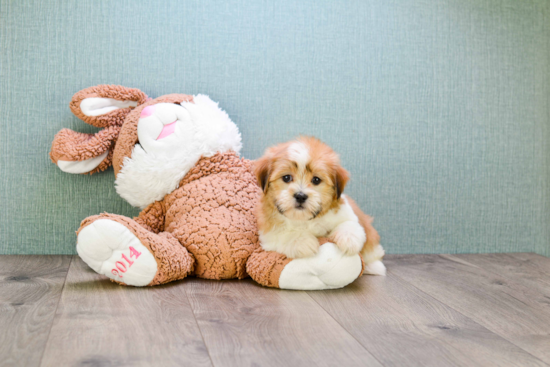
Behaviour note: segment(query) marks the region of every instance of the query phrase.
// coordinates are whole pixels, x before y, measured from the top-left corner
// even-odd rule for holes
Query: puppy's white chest
[[[295,232],[306,232],[316,237],[324,237],[328,235],[334,228],[339,222],[332,216],[332,211],[321,217],[306,221],[297,221],[286,219],[283,228],[278,228],[282,232]]]

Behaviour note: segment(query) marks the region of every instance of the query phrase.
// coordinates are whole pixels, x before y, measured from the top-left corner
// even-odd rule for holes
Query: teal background
[[[113,170],[89,177],[65,174],[49,161],[48,152],[55,133],[64,127],[87,132],[96,131],[73,116],[67,106],[73,94],[86,87],[106,83],[140,88],[152,97],[175,92],[208,94],[219,103],[242,130],[245,157],[256,158],[270,145],[303,133],[320,137],[339,151],[353,178],[347,190],[374,219],[388,253],[442,253],[532,251],[550,256],[550,22],[548,1],[477,0],[283,1],[232,0],[216,1],[0,1],[0,254],[75,254],[75,231],[84,217],[105,211],[133,216],[138,213],[115,194]]]

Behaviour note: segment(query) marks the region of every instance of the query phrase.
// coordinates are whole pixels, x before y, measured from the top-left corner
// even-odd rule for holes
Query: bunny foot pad
[[[279,287],[282,289],[307,290],[316,290],[341,288],[349,284],[359,277],[362,270],[362,261],[360,255],[349,256],[345,255],[335,244],[328,242],[319,247],[319,252],[314,256],[309,258],[295,259],[289,262],[282,271],[279,280]]]
[[[87,265],[97,272],[106,276],[115,281],[134,286],[145,286],[151,283],[157,272],[158,266],[154,257],[151,253],[131,231],[122,224],[109,219],[99,219],[85,227],[79,232],[76,247],[79,255]]]

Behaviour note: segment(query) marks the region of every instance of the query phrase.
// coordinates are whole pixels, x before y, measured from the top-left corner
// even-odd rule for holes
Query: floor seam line
[[[184,283],[184,292],[188,301],[189,306],[191,310],[196,324],[200,334],[202,340],[205,347],[212,366],[214,367],[215,365],[211,356],[210,353],[208,346],[205,340],[201,329],[199,323],[195,314],[195,311],[193,307],[189,298],[186,288]]]
[[[419,291],[425,294],[431,298],[447,306],[468,319],[479,326],[487,330],[520,349],[534,358],[538,360],[545,365],[550,366],[547,362],[541,359],[537,356],[526,350],[522,347],[518,345],[501,334],[494,331],[490,328],[486,326],[481,324],[475,320],[458,310],[454,307],[443,301],[435,297],[423,290],[419,288],[415,285],[409,282],[402,277],[394,273],[393,275],[410,285]],[[435,256],[437,256],[450,262],[450,260],[446,259],[439,254]]]
[[[506,254],[511,256],[514,259],[518,261],[527,261],[532,264],[534,260],[530,259],[524,260],[518,257],[517,255],[526,254],[531,254],[535,255],[548,259],[548,257],[535,253],[506,253]],[[550,273],[545,270],[547,269],[543,269],[541,270],[540,270],[545,276],[550,277]]]
[[[57,311],[64,291],[65,289],[66,283],[71,266],[76,255],[72,255],[70,259],[64,279],[62,287],[58,298],[54,312],[54,313],[50,326],[46,340],[46,342],[42,351],[38,366],[42,366],[43,362],[44,355],[48,345],[51,334],[51,331],[57,315]]]
[[[477,268],[492,274],[499,277],[506,279],[506,280],[530,291],[532,291],[531,287],[522,283],[517,281],[516,279],[503,274],[498,273],[485,267],[479,266],[471,263],[466,260],[460,258],[459,256],[455,258],[467,263],[473,267]],[[535,308],[541,311],[546,313],[547,309],[543,306],[539,306],[537,302],[536,306],[532,305],[534,304],[528,305],[524,301],[519,299],[515,296],[508,293],[507,294],[511,297],[515,299],[519,302],[527,306]],[[451,261],[455,263],[462,264],[458,262],[453,260],[454,255],[460,255],[458,254],[438,254],[438,256],[446,260]],[[507,253],[498,253],[502,255],[507,255]]]
[[[538,360],[544,364],[550,366],[549,364],[539,358],[539,357],[532,354],[500,334],[496,332],[481,324],[475,320],[456,309],[450,305],[435,297],[411,283],[410,283],[400,276],[391,272],[390,269],[389,273],[397,279],[397,281],[402,282],[408,285],[413,288],[417,291],[422,293],[424,296],[429,298],[433,301],[437,302],[450,309],[454,311],[482,329],[483,329],[491,333],[505,341],[515,346],[534,358]],[[459,351],[455,347],[448,343],[444,343],[450,346]],[[476,362],[476,359],[471,362]]]
[[[309,298],[313,300],[328,316],[332,319],[345,331],[361,346],[382,366],[387,366],[379,360],[369,349],[365,346],[348,330],[326,310],[323,306],[312,297],[312,296],[308,293],[312,291],[305,291]]]
[[[514,283],[518,283],[519,285],[530,289],[530,287],[517,282],[515,279],[510,277],[504,273],[505,274],[498,273],[494,271],[484,267],[481,267],[477,265],[471,263],[467,260],[460,257],[455,257],[460,260],[466,262],[472,266],[479,268],[483,270],[513,281]],[[514,256],[513,257],[514,253],[491,253],[491,255],[507,255],[518,261],[522,261],[522,260]],[[453,258],[457,255],[463,255],[461,254],[438,254],[438,256],[439,256],[450,261],[452,261],[451,259],[447,259],[447,257]],[[550,274],[546,273],[542,273],[545,274],[543,275],[550,276]],[[466,255],[471,255],[469,254],[463,254]]]

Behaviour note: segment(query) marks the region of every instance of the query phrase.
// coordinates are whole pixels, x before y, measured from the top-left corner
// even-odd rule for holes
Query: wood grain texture
[[[186,290],[213,362],[215,366],[379,366],[382,365],[315,302],[304,291],[287,291],[264,288],[254,283],[250,279],[239,281],[209,281],[201,279],[189,279]]]
[[[0,256],[0,366],[157,366],[185,365],[218,367],[227,366],[334,366],[549,366],[550,324],[548,289],[550,282],[550,259],[534,254],[512,254],[460,255],[388,255],[385,262],[389,270],[388,277],[364,277],[342,290],[302,292],[262,288],[250,280],[212,281],[192,278],[159,287],[137,288],[120,286],[93,272],[77,257],[59,256]]]
[[[519,283],[484,269],[457,257],[433,255],[393,255],[386,258],[386,263],[393,273],[443,303],[451,307],[485,327],[547,363],[550,363],[550,310],[539,293]]]
[[[39,256],[22,255],[18,256],[0,256],[0,366],[38,366],[47,341],[49,332],[53,321],[71,259],[71,256]]]
[[[462,259],[470,263],[526,286],[538,293],[538,302],[548,306],[545,308],[550,308],[550,258],[532,253],[509,253],[507,254],[472,254],[450,255],[441,255],[446,256]]]
[[[465,316],[393,275],[390,267],[388,277],[374,277],[364,276],[344,289],[320,292],[307,292],[320,305],[385,366],[497,366],[547,366],[545,363]],[[394,267],[400,264],[394,263]]]
[[[185,365],[202,366],[211,366],[210,360],[183,288],[185,282],[175,282],[164,286],[140,288],[120,286],[97,274],[87,267],[79,258],[75,257],[70,268],[41,365],[46,366],[71,366],[75,365],[92,366],[181,366]]]

